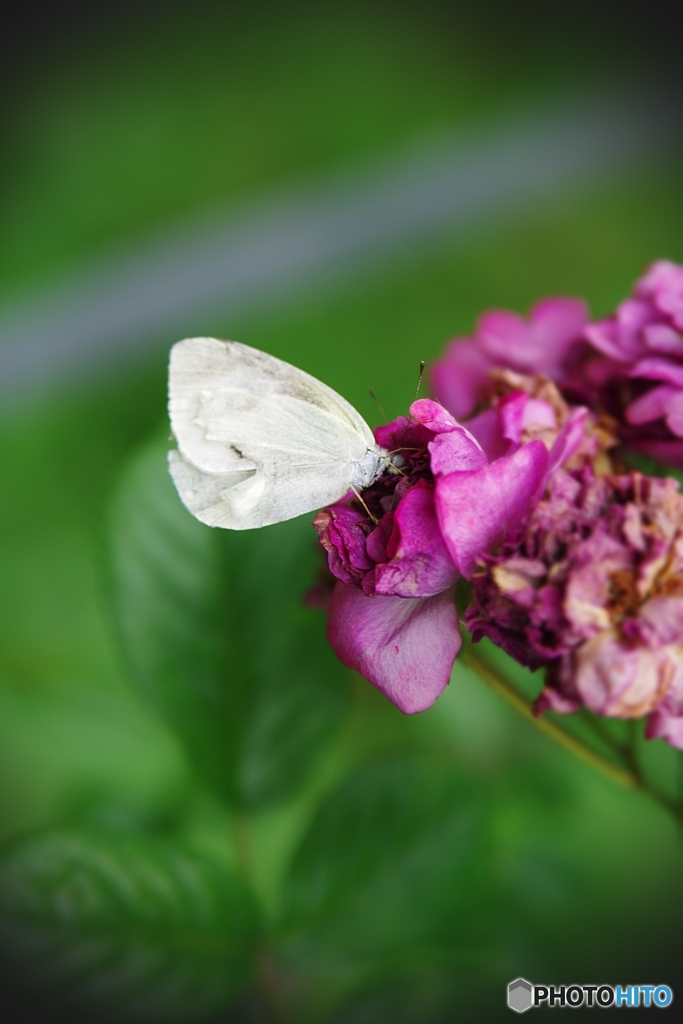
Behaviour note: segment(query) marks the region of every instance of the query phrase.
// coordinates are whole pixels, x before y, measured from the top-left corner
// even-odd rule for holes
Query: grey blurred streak
[[[656,159],[681,139],[681,124],[674,96],[631,94],[590,99],[469,136],[443,137],[365,171],[301,185],[264,198],[213,210],[119,250],[60,281],[0,309],[0,394],[5,404],[48,386],[90,376],[188,334],[212,333],[212,324],[291,297],[330,280],[345,280],[372,264],[437,236],[529,206],[538,199]]]

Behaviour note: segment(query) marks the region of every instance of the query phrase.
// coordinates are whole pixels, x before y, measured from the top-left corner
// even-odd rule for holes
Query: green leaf
[[[75,832],[56,832],[29,839],[0,859],[0,960],[9,977],[40,1000],[50,1000],[79,1012],[97,1011],[96,1019],[161,1021],[199,1020],[227,1005],[250,980],[253,949],[259,933],[257,908],[243,882],[231,872],[165,841],[134,837],[106,837]]]
[[[501,996],[506,990],[505,980],[500,975],[499,963],[495,959],[489,964],[482,963],[464,970],[456,964],[437,959],[433,954],[422,962],[402,964],[399,970],[377,979],[373,979],[346,994],[340,1005],[326,1020],[325,1024],[446,1024],[483,1021],[487,1024],[509,1024],[510,1012]]]
[[[474,799],[472,788],[455,778],[454,765],[425,758],[387,758],[361,767],[332,794],[320,809],[292,864],[284,890],[283,929],[292,940],[353,958],[409,957],[419,945],[470,946],[477,938],[481,915],[477,914],[478,884],[487,885],[487,846],[482,822],[483,806]]]
[[[133,680],[179,736],[204,781],[225,798],[241,806],[254,807],[286,797],[298,788],[342,719],[348,703],[348,674],[335,658],[326,641],[324,616],[303,604],[303,595],[314,579],[319,559],[309,517],[254,531],[232,531],[210,528],[196,521],[181,504],[167,471],[166,445],[155,442],[146,446],[127,470],[111,510],[111,593],[118,630]]]

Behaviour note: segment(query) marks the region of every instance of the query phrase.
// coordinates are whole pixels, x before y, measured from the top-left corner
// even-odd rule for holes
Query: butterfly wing
[[[178,443],[178,451],[169,453],[170,470],[181,498],[190,511],[206,524],[236,529],[257,528],[297,516],[335,501],[345,494],[353,480],[354,466],[378,449],[368,426],[354,408],[333,390],[306,373],[274,357],[242,344],[207,338],[190,338],[176,344],[170,353],[169,408],[172,429]]]

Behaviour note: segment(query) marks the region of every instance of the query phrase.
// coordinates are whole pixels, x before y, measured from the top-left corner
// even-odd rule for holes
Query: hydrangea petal
[[[584,335],[589,342],[613,361],[606,374],[600,373],[588,379],[590,370],[586,359],[574,368],[578,373],[571,383],[572,394],[589,404],[604,409],[621,427],[621,439],[629,448],[644,451],[660,460],[681,467],[680,448],[675,444],[669,447],[669,442],[683,436],[683,401],[675,392],[683,392],[683,268],[665,259],[651,265],[634,287],[633,297],[622,303],[610,318],[588,326]]]
[[[547,711],[554,711],[560,714],[570,714],[578,710],[581,706],[581,698],[568,696],[550,686],[546,686],[534,703],[533,710],[535,716],[539,717]]]
[[[428,599],[407,599],[399,597],[367,596],[355,588],[337,582],[331,598],[328,625],[328,639],[338,658],[347,666],[357,671],[376,687],[404,713],[411,714],[425,710],[431,706],[447,685],[454,662],[462,642],[452,592],[446,591]]]
[[[628,423],[635,425],[639,425],[663,418],[666,413],[668,400],[678,393],[679,389],[673,385],[665,384],[654,388],[642,395],[628,406],[625,411],[625,417]]]
[[[630,443],[630,448],[634,450],[640,451],[658,461],[679,469],[683,470],[683,440],[641,440]]]
[[[453,472],[479,469],[488,464],[488,460],[484,451],[476,444],[472,440],[467,432],[452,432],[438,435],[427,445],[430,457],[430,469],[436,479]]]
[[[443,541],[437,521],[433,485],[421,479],[400,501],[394,517],[394,531],[387,551],[390,561],[378,566],[375,573],[375,592],[384,596],[416,597],[427,598],[451,587],[457,578],[457,572]]]
[[[374,435],[378,444],[389,452],[399,451],[403,449],[417,449],[425,447],[433,434],[419,423],[406,417],[399,417],[386,425],[379,426],[374,429]]]
[[[490,398],[493,392],[493,383],[489,371],[494,365],[523,373],[542,373],[559,380],[564,376],[565,366],[575,346],[581,341],[589,313],[584,302],[576,299],[555,297],[543,300],[532,308],[528,319],[510,311],[494,310],[485,313],[477,322],[476,337],[459,339],[450,343],[443,358],[436,363],[430,374],[432,387],[440,402],[456,416],[463,419],[472,415],[479,404]]]
[[[497,365],[509,367],[523,373],[543,373],[553,377],[561,377],[563,364],[571,347],[581,336],[588,319],[588,311],[584,302],[577,299],[557,297],[542,300],[532,307],[528,320],[513,312],[497,310],[487,312],[479,320],[477,326],[477,337],[483,349]]]
[[[664,595],[658,595],[647,601],[640,607],[638,617],[627,621],[621,629],[629,639],[637,640],[653,649],[663,645],[677,644],[683,642],[683,597]]]
[[[428,428],[435,436],[428,445],[430,456],[430,469],[436,477],[452,472],[476,469],[487,464],[487,458],[478,442],[467,429],[458,423],[445,408],[429,399],[422,399],[413,403],[410,409],[411,415],[424,427]]]
[[[555,413],[551,405],[545,400],[533,398],[527,396],[528,399],[524,407],[523,414],[522,427],[528,427],[534,425],[547,427],[551,429],[556,429],[558,425]]]
[[[530,346],[530,359],[527,367],[529,372],[544,373],[553,378],[562,377],[562,366],[571,346],[580,338],[589,317],[587,306],[583,300],[563,297],[553,297],[542,300],[533,306],[530,313],[534,346]]]
[[[495,406],[485,410],[468,422],[468,429],[480,445],[486,455],[485,464],[500,456],[501,441],[506,448],[509,443],[507,439],[503,440],[499,413]],[[456,466],[450,471],[456,471]],[[462,467],[463,469],[477,467]]]
[[[496,365],[507,365],[512,353],[515,357],[515,369],[526,368],[526,363],[531,353],[529,353],[529,326],[526,320],[515,312],[504,310],[492,310],[482,314],[477,323],[477,337],[482,348]]]
[[[627,299],[618,308],[616,314],[617,333],[621,350],[630,359],[637,359],[641,356],[646,354],[647,348],[642,333],[643,329],[652,321],[654,312],[650,302],[633,299]]]
[[[672,362],[663,357],[653,357],[640,359],[629,371],[629,377],[657,380],[683,388],[683,365]]]
[[[646,739],[654,739],[659,738],[663,739],[676,748],[683,749],[683,714],[671,714],[661,709],[656,709],[648,718],[645,733]]]
[[[485,411],[468,423],[468,429],[482,447],[489,461],[494,461],[499,458],[512,453],[520,445],[526,410],[530,400],[526,392],[516,391],[506,396],[492,408]],[[456,466],[450,471],[455,471]]]
[[[436,434],[454,431],[461,431],[464,435],[468,433],[447,409],[439,403],[427,398],[415,400],[410,407],[410,416]]]
[[[595,713],[624,718],[640,717],[653,711],[666,695],[676,673],[681,671],[669,648],[654,650],[624,643],[613,630],[606,630],[584,643],[578,650],[575,662],[575,685],[587,707]]]
[[[666,405],[666,413],[665,417],[667,425],[673,434],[679,437],[683,437],[683,390],[677,390],[677,392],[668,399]]]
[[[594,323],[585,328],[584,335],[591,345],[608,358],[617,362],[626,363],[630,362],[631,356],[623,351],[619,340],[616,322],[612,319],[606,319]]]
[[[459,339],[449,343],[444,357],[433,366],[429,376],[431,387],[438,400],[458,418],[465,418],[472,414],[477,404],[485,399],[492,392],[492,382],[488,372],[493,362],[474,339]]]
[[[512,456],[502,458],[481,470],[448,474],[437,482],[436,493],[437,516],[446,545],[457,570],[466,578],[470,578],[479,557],[521,528],[544,481],[548,464],[548,453],[542,441],[533,441],[519,448]]]
[[[360,585],[365,573],[372,568],[373,564],[366,552],[367,531],[367,517],[340,502],[317,513],[313,521],[321,543],[327,552],[329,569],[336,578],[350,585]]]
[[[637,298],[652,300],[660,290],[665,289],[672,285],[675,287],[679,280],[683,288],[683,270],[672,261],[663,259],[654,262],[647,269],[644,275],[636,284],[634,288],[634,293]]]
[[[588,410],[579,406],[573,410],[561,429],[549,453],[548,464],[544,485],[555,471],[572,457],[579,448],[583,440],[586,419]]]
[[[643,334],[647,347],[653,351],[679,356],[683,356],[683,339],[678,331],[666,324],[655,323],[647,326],[643,329]]]

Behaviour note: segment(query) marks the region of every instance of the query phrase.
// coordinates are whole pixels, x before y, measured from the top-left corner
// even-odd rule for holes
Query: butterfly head
[[[354,464],[352,468],[352,478],[350,482],[355,489],[362,490],[370,486],[386,473],[399,474],[404,459],[397,453],[390,453],[380,446],[376,445],[368,450],[363,458]]]

